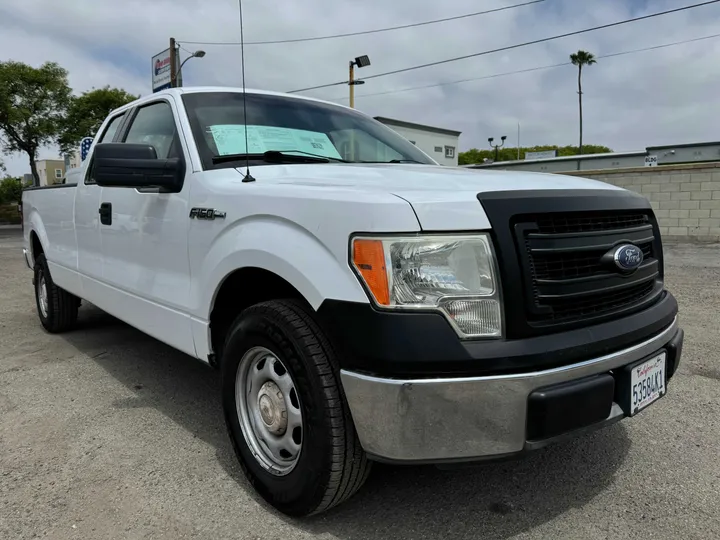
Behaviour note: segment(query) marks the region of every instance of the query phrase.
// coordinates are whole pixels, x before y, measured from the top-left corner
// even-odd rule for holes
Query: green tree
[[[110,112],[138,98],[122,89],[106,87],[83,92],[80,96],[72,97],[58,142],[62,152],[69,152],[78,147],[83,137],[94,136]]]
[[[539,145],[531,147],[520,147],[520,159],[524,159],[527,152],[535,152],[556,150],[557,157],[577,155],[579,150],[578,146]],[[492,160],[494,157],[494,150],[488,149],[472,149],[458,154],[459,165],[483,163],[485,159]],[[516,160],[518,155],[518,148],[508,147],[510,148],[500,148],[498,152],[498,161],[505,161]],[[587,154],[604,153],[609,153],[613,151],[609,148],[601,145],[585,145],[584,148]]]
[[[579,51],[570,55],[570,59],[573,65],[578,66],[578,86],[579,108],[579,150],[578,154],[583,154],[583,124],[582,101],[582,70],[583,66],[589,66],[595,64],[596,60],[593,54],[579,49]]]
[[[0,204],[6,204],[19,202],[22,198],[22,190],[23,188],[21,178],[5,177],[0,183]]]
[[[38,69],[23,63],[10,60],[5,62],[0,62],[0,135],[2,135],[2,150],[8,153],[23,152],[28,156],[31,170],[36,183],[40,181],[35,163],[38,150],[43,145],[54,142],[60,133],[64,117],[71,98],[71,91],[67,79],[67,71],[54,62],[46,62]]]

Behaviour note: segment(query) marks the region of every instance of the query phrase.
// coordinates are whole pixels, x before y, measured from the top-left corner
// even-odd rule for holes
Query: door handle
[[[112,203],[101,203],[99,210],[100,220],[101,224],[107,225],[111,225],[112,221]]]

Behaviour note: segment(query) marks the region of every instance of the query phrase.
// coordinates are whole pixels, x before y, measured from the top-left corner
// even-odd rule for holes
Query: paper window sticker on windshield
[[[334,158],[341,159],[340,153],[327,135],[323,133],[301,130],[291,130],[294,134],[296,139],[297,145],[296,149],[311,153],[322,155]]]
[[[281,151],[298,149],[295,138],[289,129],[269,126],[251,126],[266,149]]]
[[[303,141],[308,147],[311,152],[341,159],[341,156],[337,149],[327,135],[319,133],[306,132],[307,133],[311,133],[308,137],[303,137]]]
[[[257,135],[267,150],[273,150],[284,151],[292,153],[293,150],[340,159],[341,157],[334,145],[326,134],[318,132],[303,130],[280,127],[266,126],[249,126],[256,130]]]
[[[262,144],[258,139],[257,134],[251,125],[247,127],[247,147],[246,144],[246,137],[245,126],[241,125],[212,125],[210,130],[219,155],[224,155],[250,153],[262,153],[266,150]]]
[[[223,155],[243,153],[262,153],[269,150],[284,151],[297,151],[337,158],[341,157],[334,145],[326,134],[317,132],[279,127],[251,125],[247,126],[248,149],[246,152],[245,137],[245,127],[241,125],[212,125],[210,130],[219,155]]]

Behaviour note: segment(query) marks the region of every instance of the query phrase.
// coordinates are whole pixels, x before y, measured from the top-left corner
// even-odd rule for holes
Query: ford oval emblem
[[[620,270],[627,271],[632,271],[637,269],[642,264],[644,257],[642,250],[636,246],[631,244],[626,244],[616,247],[613,254],[614,263]]]

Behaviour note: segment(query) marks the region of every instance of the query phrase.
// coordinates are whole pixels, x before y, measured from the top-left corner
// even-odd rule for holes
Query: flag
[[[81,144],[81,161],[85,160],[88,154],[93,141],[93,137],[86,137],[82,139]]]

